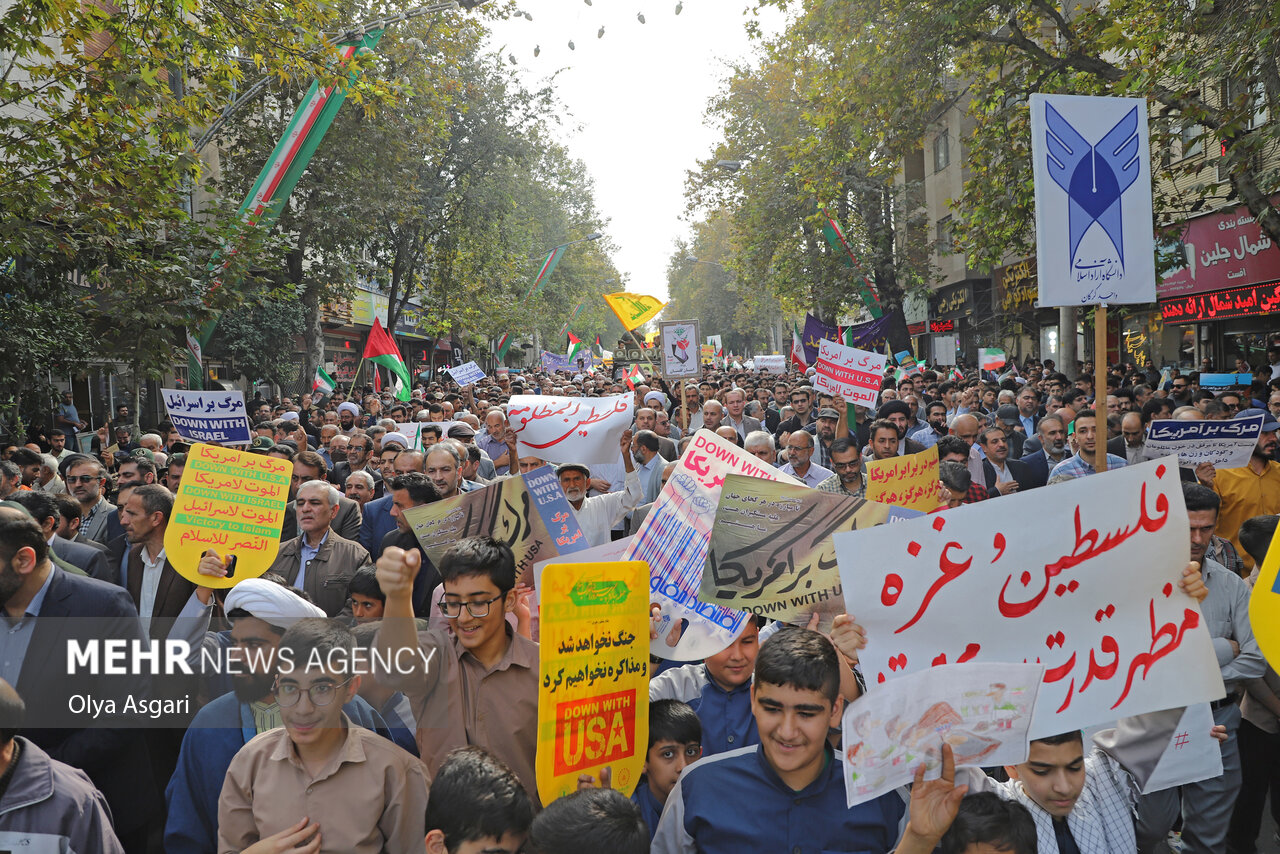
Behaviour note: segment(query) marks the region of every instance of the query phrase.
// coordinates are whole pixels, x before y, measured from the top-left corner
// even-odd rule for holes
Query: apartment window
[[[1248,106],[1252,111],[1246,127],[1250,130],[1256,129],[1268,121],[1268,111],[1264,84],[1260,80],[1252,84],[1247,84],[1241,81],[1228,79],[1224,81],[1222,96],[1225,103],[1230,106],[1234,106],[1235,102],[1248,98]]]
[[[936,173],[944,170],[950,163],[949,138],[945,129],[934,138],[933,145],[933,153],[934,169]]]
[[[939,255],[947,255],[952,254],[953,250],[952,223],[952,217],[949,215],[937,221],[937,246]]]
[[[1182,126],[1180,133],[1180,143],[1181,157],[1186,158],[1198,155],[1203,152],[1203,138],[1205,130],[1202,125],[1191,123]]]

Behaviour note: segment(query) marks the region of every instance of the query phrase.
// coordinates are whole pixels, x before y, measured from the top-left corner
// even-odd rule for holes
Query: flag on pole
[[[627,371],[624,378],[629,389],[634,392],[636,387],[637,382],[645,383],[645,378],[638,364],[637,364]]]
[[[562,326],[558,334],[560,336],[566,335],[572,323],[577,317],[585,306],[585,301],[580,301],[575,307],[569,317]]]
[[[846,265],[853,269],[860,280],[858,287],[859,297],[874,319],[879,318],[884,314],[879,297],[870,279],[865,273],[845,235],[836,221],[824,209],[820,209],[824,222],[822,228],[823,235],[832,250],[841,255]]]
[[[798,370],[802,372],[806,370],[807,366],[804,353],[803,345],[797,325],[793,322],[793,338],[790,353],[790,362]]]
[[[604,352],[599,334],[595,335],[593,354],[602,357]]]
[[[538,273],[524,299],[529,300],[538,293],[554,271],[567,249],[568,244],[563,244],[551,250],[544,260]]]
[[[496,355],[499,362],[504,361],[511,344],[511,334],[508,332],[503,334],[497,343],[497,350]]]
[[[567,359],[572,364],[576,356],[585,349],[583,342],[579,339],[570,331],[568,334],[568,340]]]
[[[948,376],[949,380],[957,382],[962,381],[964,378],[963,374],[957,367],[953,367]]]
[[[1002,367],[1006,364],[1006,355],[1001,349],[993,348],[984,348],[979,351],[980,360],[979,367],[983,370],[996,370]]]
[[[602,296],[609,307],[615,314],[626,330],[632,331],[655,317],[666,305],[653,296],[621,292]]]
[[[412,379],[394,341],[381,324],[380,319],[375,317],[362,357],[377,365],[385,367],[401,381],[401,386],[396,398],[406,402],[410,397],[409,389],[412,384]]]
[[[317,366],[315,376],[313,382],[313,394],[317,392],[322,395],[327,396],[331,395],[335,387],[335,382],[333,378],[324,371],[322,367]]]

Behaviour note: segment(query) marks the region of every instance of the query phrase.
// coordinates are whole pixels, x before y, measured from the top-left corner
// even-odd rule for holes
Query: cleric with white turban
[[[227,612],[240,609],[272,626],[288,628],[300,619],[327,616],[324,611],[281,584],[259,578],[250,578],[241,581],[231,588],[226,597],[224,607]]]

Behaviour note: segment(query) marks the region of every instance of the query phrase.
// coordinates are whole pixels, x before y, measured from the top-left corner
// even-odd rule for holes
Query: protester
[[[468,746],[451,751],[432,779],[425,820],[427,832],[425,841],[427,854],[517,854],[522,850],[533,820],[533,805],[514,773],[498,759],[480,747]]]

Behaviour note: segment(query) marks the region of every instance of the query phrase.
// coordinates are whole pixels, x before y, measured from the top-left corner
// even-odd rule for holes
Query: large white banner
[[[999,502],[981,502],[887,526],[833,535],[847,609],[867,631],[867,646],[858,656],[870,689],[888,679],[943,664],[982,661],[1037,662],[1046,666],[1031,736],[1035,738],[1137,714],[1221,698],[1225,693],[1213,647],[1199,608],[1178,586],[1189,557],[1189,527],[1176,460],[1168,457],[1009,497]]]
[[[576,398],[541,395],[517,395],[510,399],[507,415],[511,428],[517,435],[519,456],[535,456],[548,462],[561,463],[574,462],[589,465],[599,463],[617,463],[620,458],[620,438],[633,422],[634,395],[623,394],[598,398]]]
[[[824,339],[819,342],[819,349],[814,386],[817,390],[843,396],[846,402],[871,407],[875,406],[883,381],[887,356]]]
[[[1127,98],[1033,94],[1030,100],[1035,190],[1039,300],[1041,307],[1152,302],[1156,301],[1152,201],[1146,100]]]
[[[763,462],[708,430],[697,431],[677,466],[637,532],[623,560],[647,560],[651,570],[651,601],[661,606],[659,637],[651,643],[651,652],[663,658],[685,661],[700,660],[724,649],[736,638],[750,614],[697,600],[724,478],[729,474],[743,474],[800,486],[800,481]]]

